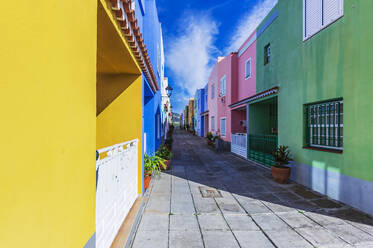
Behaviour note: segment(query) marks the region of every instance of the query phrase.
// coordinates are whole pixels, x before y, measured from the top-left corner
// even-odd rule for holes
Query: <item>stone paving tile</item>
[[[224,217],[232,231],[256,231],[260,230],[258,226],[254,223],[250,216],[246,215],[224,215]]]
[[[154,214],[144,213],[141,220],[139,227],[139,230],[148,231],[154,231],[159,230],[157,231],[163,230],[161,231],[168,230],[169,218],[169,214]]]
[[[312,200],[313,203],[322,208],[327,209],[341,208],[342,206],[342,205],[334,201],[327,199],[315,199],[317,200]]]
[[[133,245],[131,246],[134,248],[147,248],[152,247],[163,248],[167,248],[168,246],[168,230],[164,230],[158,231],[160,230],[154,230],[150,231],[138,230],[136,234]]]
[[[202,233],[206,248],[239,248],[239,246],[237,242],[232,233],[233,232],[227,231],[203,231]]]
[[[248,214],[252,214],[269,213],[271,212],[261,201],[246,197],[241,196],[237,197],[237,199],[238,201]]]
[[[211,230],[229,230],[229,228],[225,220],[221,214],[202,214],[197,216],[201,229],[206,231]]]
[[[163,198],[160,194],[157,199],[153,196],[154,197],[150,199],[147,206],[145,210],[145,213],[165,214],[168,214],[170,211],[170,197],[169,195],[165,195]]]
[[[260,228],[264,230],[264,231],[273,230],[290,229],[288,225],[277,216],[275,214],[271,213],[266,213],[264,214],[256,214],[252,215],[252,217],[256,223],[260,226]]]
[[[373,224],[371,223],[362,223],[357,221],[353,221],[347,220],[346,222],[358,228],[359,229],[364,231],[369,234],[373,236]]]
[[[290,229],[281,229],[283,230],[279,230],[265,231],[268,236],[272,241],[278,248],[312,248],[313,246],[309,243],[297,233],[294,230]]]
[[[340,238],[353,245],[373,245],[373,236],[372,236],[353,226],[349,224],[344,224],[342,225],[335,225],[327,226],[326,228],[336,235],[338,235]]]
[[[207,247],[220,248],[239,247],[243,248],[252,247],[284,247],[288,248],[297,247],[346,247],[373,248],[373,217],[361,213],[293,182],[283,185],[277,184],[272,178],[270,171],[253,165],[228,153],[218,153],[206,147],[205,140],[180,131],[175,132],[174,156],[171,166],[171,170],[164,172],[159,176],[153,177],[151,185],[144,198],[146,202],[144,211],[137,230],[134,242],[132,247],[138,248],[147,247],[155,248],[172,247]],[[221,191],[223,198],[203,198],[199,186],[212,187]]]
[[[293,190],[294,193],[306,199],[316,199],[323,198],[325,197],[316,192],[308,190],[304,187],[302,186],[296,185],[292,187],[291,190]]]
[[[193,202],[188,200],[184,201],[176,201],[172,200],[171,205],[171,210],[170,212],[174,214],[195,214],[196,212]]]
[[[170,215],[170,230],[177,231],[200,231],[196,215],[192,214],[188,215],[182,214],[172,214],[174,215]]]
[[[275,203],[263,201],[262,203],[266,206],[271,210],[276,213],[287,212],[298,212],[298,210],[291,207],[288,207],[287,204],[283,203]]]
[[[288,202],[287,201],[286,206],[291,207],[300,211],[309,211],[318,212],[320,211],[320,207],[319,207],[315,204],[310,201],[304,200],[298,200],[300,201],[296,201]]]
[[[179,230],[175,231],[171,230],[169,236],[170,234],[169,247],[172,248],[187,248],[185,247],[192,248],[203,248],[203,243],[200,231],[181,231]]]
[[[256,193],[251,195],[253,199],[254,198],[262,201],[265,201],[275,203],[280,203],[284,202],[282,201],[277,197],[273,194],[271,193]]]
[[[345,224],[346,222],[342,219],[336,217],[330,216],[324,214],[311,212],[304,212],[304,215],[321,225],[324,226],[332,225],[336,225]]]
[[[297,201],[301,200],[301,198],[295,194],[294,194],[290,192],[274,192],[276,193],[272,193],[281,200],[285,202]]]
[[[302,228],[296,229],[302,236],[314,245],[314,246],[319,248],[324,247],[333,248],[346,247],[350,247],[350,245],[341,239],[331,233],[326,231],[323,227],[304,227],[306,228]]]
[[[223,198],[215,198],[216,201],[220,209],[223,213],[224,214],[244,214],[245,212],[241,207],[237,201],[229,194],[228,198],[224,193],[223,196],[224,194]]]
[[[273,244],[267,238],[262,231],[233,231],[233,232],[239,243],[241,248],[274,248]]]
[[[195,207],[197,212],[197,213],[206,214],[206,213],[213,214],[215,213],[216,214],[220,213],[220,211],[214,199],[210,198],[202,198],[204,199],[198,198],[194,198]]]
[[[304,215],[298,212],[284,212],[282,213],[277,213],[278,216],[289,225],[293,228],[313,227],[321,227],[317,223],[308,218]]]

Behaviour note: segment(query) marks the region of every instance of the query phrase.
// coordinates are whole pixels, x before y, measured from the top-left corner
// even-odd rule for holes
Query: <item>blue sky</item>
[[[173,106],[173,111],[180,113],[190,97],[194,97],[195,90],[206,85],[210,71],[218,56],[225,56],[231,52],[236,51],[271,9],[276,4],[277,0],[156,0],[158,9],[159,18],[162,23],[164,40],[166,65],[165,74],[169,79],[169,83],[174,89],[171,101]]]

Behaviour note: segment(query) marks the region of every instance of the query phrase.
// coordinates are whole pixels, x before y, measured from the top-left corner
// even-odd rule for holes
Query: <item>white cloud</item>
[[[178,101],[186,101],[189,97],[193,97],[196,89],[204,87],[208,80],[208,77],[216,57],[217,56],[213,56],[217,51],[214,45],[215,38],[218,33],[217,23],[206,15],[197,16],[189,13],[189,14],[180,25],[180,31],[178,35],[174,37],[169,37],[166,54],[167,60],[166,65],[170,70],[173,75],[174,84],[179,88],[178,91],[179,95],[177,97]]]
[[[257,27],[275,5],[277,2],[277,0],[260,0],[253,8],[251,8],[248,12],[244,14],[243,18],[239,21],[238,25],[234,32],[230,41],[226,49],[225,48],[225,53],[227,54],[233,51],[237,51],[238,49],[249,36]]]

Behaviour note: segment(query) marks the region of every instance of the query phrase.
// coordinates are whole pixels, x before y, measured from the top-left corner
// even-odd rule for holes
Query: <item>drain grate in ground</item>
[[[220,191],[216,189],[213,188],[200,186],[199,189],[203,198],[221,198],[223,197]]]

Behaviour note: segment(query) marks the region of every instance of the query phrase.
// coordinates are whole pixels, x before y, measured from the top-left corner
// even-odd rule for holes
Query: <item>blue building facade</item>
[[[155,0],[135,0],[132,7],[134,9],[140,31],[143,35],[143,37],[157,82],[157,87],[155,87],[149,83],[145,75],[143,75],[143,150],[145,154],[152,155],[157,150],[161,143],[163,132],[162,134],[161,113],[161,97],[160,86],[162,81],[164,66],[162,63],[161,54],[163,55],[163,43],[161,27],[161,23],[159,22],[157,9]]]
[[[204,132],[205,126],[204,119],[201,114],[204,112],[205,102],[206,98],[205,97],[205,90],[203,87],[202,89],[198,89],[195,94],[195,130],[197,135],[202,137],[204,136]]]
[[[201,137],[205,137],[207,135],[208,129],[208,119],[209,121],[208,112],[208,85],[207,83],[205,87],[203,90],[201,105],[200,115],[201,117]]]

